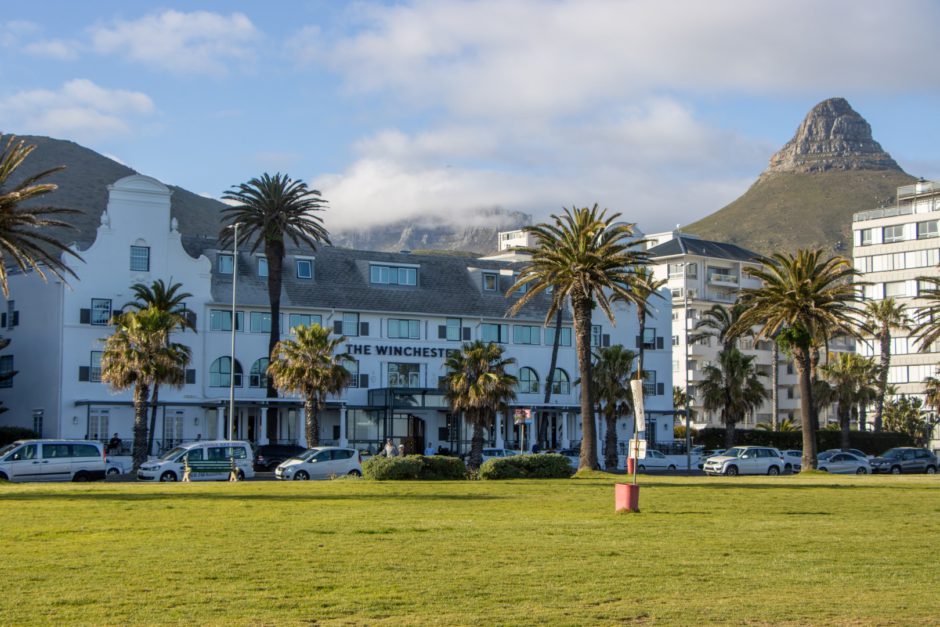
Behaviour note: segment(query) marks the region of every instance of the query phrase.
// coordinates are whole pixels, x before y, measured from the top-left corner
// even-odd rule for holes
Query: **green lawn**
[[[241,624],[568,624],[637,622],[671,624],[936,624],[940,618],[937,542],[940,537],[940,477],[915,477],[643,478],[640,515],[613,514],[613,478],[598,476],[562,481],[387,483],[360,481],[268,483],[0,485],[3,591],[0,595],[0,624],[55,623],[112,624],[140,623]]]

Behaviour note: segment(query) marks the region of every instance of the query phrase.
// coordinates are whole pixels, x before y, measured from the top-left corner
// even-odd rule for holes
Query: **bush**
[[[492,480],[528,478],[547,479],[570,478],[574,471],[567,457],[557,454],[530,454],[490,459],[483,463],[479,472],[479,479]]]
[[[426,457],[421,455],[410,455],[403,457],[393,457],[375,456],[365,461],[362,465],[364,478],[375,480],[461,480],[466,478],[466,468],[463,462],[458,458],[439,456]]]
[[[4,446],[18,440],[25,439],[36,439],[40,437],[40,435],[30,429],[16,426],[0,426],[0,446]]]
[[[775,432],[761,429],[747,430],[736,429],[734,439],[735,445],[755,445],[772,446],[779,449],[802,449],[802,435],[801,431],[787,432]],[[868,432],[850,431],[850,447],[859,449],[869,454],[880,454],[892,447],[914,445],[912,438],[906,434],[886,432]],[[725,428],[707,428],[699,432],[696,443],[701,444],[707,449],[724,448]],[[817,434],[817,442],[820,452],[829,449],[840,448],[841,432],[821,429]]]

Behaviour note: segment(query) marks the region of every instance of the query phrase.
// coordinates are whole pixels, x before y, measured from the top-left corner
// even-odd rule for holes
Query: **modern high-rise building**
[[[921,296],[926,286],[920,279],[924,277],[940,277],[940,231],[937,226],[940,209],[940,182],[920,181],[914,184],[898,187],[895,206],[858,212],[853,216],[854,264],[865,284],[864,289],[865,300],[882,300],[890,297],[907,306],[910,316],[915,317],[924,303]],[[924,396],[924,378],[935,376],[940,365],[940,347],[933,345],[924,350],[908,331],[895,330],[891,345],[891,362],[888,381],[902,395]],[[880,357],[880,347],[876,341],[860,342],[859,352],[867,356]],[[933,435],[933,448],[940,448],[940,433],[935,429]]]

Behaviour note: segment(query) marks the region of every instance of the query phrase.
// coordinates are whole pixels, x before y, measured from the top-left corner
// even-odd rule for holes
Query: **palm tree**
[[[853,353],[839,353],[833,360],[820,368],[831,387],[833,398],[837,405],[837,412],[841,434],[841,448],[846,452],[850,447],[850,422],[853,408],[876,397],[877,393],[876,383],[880,370],[873,360]]]
[[[181,292],[182,284],[177,283],[167,286],[162,279],[157,279],[149,286],[143,283],[136,283],[130,287],[136,299],[123,307],[138,310],[153,308],[166,314],[165,319],[168,326],[165,330],[164,343],[168,346],[170,334],[175,328],[183,332],[188,329],[196,332],[193,313],[185,306],[185,300],[194,296],[187,292]],[[152,388],[150,425],[148,435],[147,452],[152,453],[158,409],[159,388],[162,383],[178,386],[184,384],[185,381],[176,382],[177,371],[171,370],[159,373],[155,379]]]
[[[733,446],[735,424],[743,419],[749,413],[757,409],[768,396],[768,391],[760,381],[758,374],[753,364],[755,357],[742,354],[738,349],[734,348],[719,353],[717,365],[713,364],[706,366],[703,370],[703,379],[698,386],[703,398],[703,407],[709,411],[721,411],[721,421],[726,425],[725,447],[729,448]]]
[[[618,222],[619,212],[609,215],[595,204],[593,208],[564,209],[562,216],[552,215],[553,223],[545,223],[523,229],[534,236],[535,246],[520,249],[531,257],[510,289],[510,294],[525,287],[526,291],[510,309],[509,314],[513,315],[539,294],[551,290],[551,304],[546,315],[546,325],[558,309],[569,299],[573,312],[579,374],[582,381],[591,381],[591,330],[593,309],[598,306],[613,323],[611,300],[616,297],[628,301],[632,298],[630,284],[636,280],[638,268],[648,263],[648,255],[640,249],[645,242],[635,240],[632,224]],[[597,469],[596,430],[593,412],[594,404],[589,385],[581,385],[581,400],[582,437],[579,468]]]
[[[223,194],[223,198],[238,204],[222,210],[224,226],[219,237],[219,246],[225,248],[233,241],[235,223],[239,225],[239,244],[246,242],[251,244],[250,253],[255,253],[262,245],[268,268],[267,284],[271,313],[271,323],[267,355],[272,355],[280,338],[280,303],[282,287],[282,269],[285,252],[285,240],[291,240],[295,246],[307,245],[314,251],[319,243],[330,244],[328,234],[316,212],[322,211],[326,202],[317,190],[309,189],[306,184],[279,173],[273,176],[266,174],[235,186]],[[277,387],[269,376],[266,398],[277,398]],[[272,405],[268,410],[268,424],[275,424],[278,409]]]
[[[747,268],[748,274],[762,282],[762,287],[742,290],[741,301],[746,308],[740,317],[735,330],[744,330],[759,327],[758,338],[772,338],[779,334],[785,341],[795,360],[800,377],[801,411],[803,442],[802,470],[809,471],[816,468],[816,437],[812,421],[812,377],[811,369],[812,349],[825,339],[837,333],[858,337],[859,333],[855,305],[859,300],[857,273],[847,259],[840,257],[824,258],[821,250],[800,250],[795,254],[775,254],[770,257],[760,257],[761,268]]]
[[[788,418],[781,421],[775,429],[772,424],[770,426],[766,423],[760,423],[756,425],[756,429],[783,432],[795,432],[800,430],[800,425],[792,420]]]
[[[875,398],[875,414],[873,418],[875,432],[882,429],[882,420],[891,356],[891,342],[893,330],[908,330],[911,325],[911,321],[907,314],[905,305],[897,303],[892,297],[883,300],[868,302],[865,307],[865,314],[868,326],[872,329],[880,345],[880,370],[877,383],[877,394]]]
[[[637,266],[635,272],[630,280],[628,296],[615,295],[615,300],[626,302],[635,306],[637,312],[639,339],[637,351],[637,367],[636,374],[638,379],[642,379],[645,347],[645,333],[647,317],[652,313],[649,303],[650,298],[654,295],[659,296],[658,291],[667,283],[667,279],[656,279],[649,267]]]
[[[104,341],[104,349],[101,361],[102,381],[109,383],[113,389],[122,390],[133,388],[134,418],[133,466],[136,470],[147,458],[147,411],[149,389],[158,382],[181,388],[185,378],[185,369],[190,360],[191,352],[186,345],[166,341],[167,328],[171,327],[167,313],[153,308],[146,308],[138,311],[129,311],[115,316],[112,321],[115,327],[114,333]]]
[[[55,208],[23,202],[36,199],[57,189],[57,185],[50,183],[39,183],[45,177],[62,170],[64,166],[53,168],[24,178],[15,184],[11,184],[11,178],[36,146],[26,145],[24,141],[17,142],[15,136],[9,136],[0,158],[0,288],[4,297],[9,299],[8,267],[13,266],[25,273],[32,270],[45,281],[48,277],[47,273],[66,282],[65,275],[77,278],[76,274],[62,259],[61,254],[68,254],[81,262],[81,257],[67,245],[46,231],[51,228],[75,228],[57,217],[81,212],[73,209]]]
[[[730,308],[717,304],[704,311],[693,329],[697,332],[690,335],[688,340],[690,344],[715,336],[722,347],[722,351],[728,351],[733,348],[737,339],[751,334],[751,330],[735,326],[744,311],[745,307],[739,302],[735,302]]]
[[[504,348],[494,343],[487,343],[478,340],[463,345],[461,349],[450,354],[445,361],[445,397],[455,412],[460,412],[473,429],[468,465],[472,470],[480,467],[482,456],[484,427],[491,428],[495,421],[496,412],[505,409],[516,394],[517,377],[507,373],[507,368],[516,362],[514,358],[504,358]]]
[[[295,339],[279,341],[272,352],[267,372],[270,380],[278,388],[290,393],[300,394],[304,404],[306,440],[309,447],[319,446],[319,413],[328,394],[337,394],[350,385],[351,373],[342,365],[351,359],[346,353],[336,353],[346,337],[331,337],[331,332],[317,324],[309,326],[300,325],[294,328]]]
[[[600,348],[595,352],[595,361],[592,369],[594,396],[604,415],[606,427],[604,445],[604,453],[605,467],[609,470],[616,469],[618,461],[616,423],[618,418],[632,408],[632,397],[629,382],[636,354],[620,345]]]

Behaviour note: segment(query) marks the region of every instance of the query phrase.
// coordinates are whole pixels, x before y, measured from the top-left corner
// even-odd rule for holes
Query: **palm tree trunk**
[[[776,341],[776,338],[772,338],[772,388],[771,392],[772,402],[772,410],[771,419],[772,430],[776,432],[779,428],[779,370],[778,366],[779,354],[779,347]]]
[[[724,409],[722,412],[722,418],[726,425],[725,434],[725,448],[728,449],[734,447],[735,431],[735,423]]]
[[[606,427],[604,449],[604,455],[605,467],[608,472],[616,469],[618,465],[617,442],[616,426],[617,418],[616,406],[609,406],[605,410]]]
[[[316,410],[317,404],[313,395],[306,395],[304,399],[305,427],[307,443],[308,448],[319,446],[319,432],[318,415]]]
[[[810,376],[811,386],[814,386],[818,380],[818,367],[821,357],[821,352],[817,346],[812,346],[810,353]],[[812,430],[814,434],[819,430],[819,409],[818,404],[814,398],[810,405],[810,415]]]
[[[474,421],[469,460],[469,467],[474,470],[479,469],[481,464],[483,445],[483,427],[480,420],[478,419]]]
[[[644,339],[645,331],[646,313],[644,308],[640,307],[637,313],[638,317],[639,339],[637,350],[637,370],[638,376],[642,381],[644,378],[643,368],[644,358]]]
[[[596,429],[594,413],[593,391],[590,382],[592,378],[591,348],[590,344],[591,336],[591,316],[593,303],[590,297],[582,294],[572,298],[572,304],[574,315],[574,324],[576,340],[576,348],[581,385],[580,407],[582,424],[582,438],[579,463],[579,469],[597,470]]]
[[[267,284],[271,311],[271,322],[267,355],[270,359],[280,338],[280,305],[283,271],[284,245],[282,241],[265,239],[265,254],[268,266]],[[276,404],[269,404],[267,410],[267,423],[272,430],[278,421],[278,409]],[[266,398],[272,399],[278,397],[278,392],[272,377],[267,377]]]
[[[850,430],[851,408],[851,403],[844,403],[840,401],[838,409],[839,414],[841,437],[840,439],[841,449],[846,452],[850,449]]]
[[[133,468],[135,471],[147,460],[147,427],[148,385],[144,383],[136,383],[134,390],[134,410],[135,414],[134,429],[134,437],[132,453],[133,457]]]
[[[890,360],[890,342],[891,340],[890,329],[885,329],[880,335],[880,369],[877,384],[877,390],[875,408],[875,413],[873,419],[874,430],[877,432],[882,430],[883,426],[883,412],[888,379]]]
[[[150,425],[148,433],[147,446],[147,454],[153,454],[153,443],[155,435],[155,431],[158,408],[158,400],[159,384],[154,383],[153,387],[151,407]]]
[[[544,396],[544,404],[548,405],[550,401],[556,366],[557,366],[557,359],[559,348],[562,323],[562,310],[560,306],[556,312],[555,327],[555,332],[548,374],[546,380]],[[547,422],[549,411],[544,412],[545,419]]]
[[[812,382],[810,353],[808,348],[801,347],[793,349],[793,352],[799,373],[799,380],[801,396],[801,414],[803,449],[801,461],[802,471],[816,470],[817,462],[816,455],[817,451],[816,440],[816,432],[813,427],[812,410],[813,403],[812,394]]]

